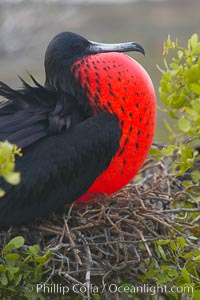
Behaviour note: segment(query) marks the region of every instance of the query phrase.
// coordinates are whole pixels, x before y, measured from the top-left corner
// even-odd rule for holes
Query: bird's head
[[[66,91],[67,89],[67,77],[70,69],[70,65],[82,57],[96,54],[100,53],[117,52],[123,52],[136,51],[140,52],[144,54],[144,50],[142,46],[138,43],[134,42],[111,44],[99,43],[87,40],[87,39],[77,34],[69,32],[62,32],[54,37],[49,44],[46,51],[45,58],[46,85],[49,86]]]

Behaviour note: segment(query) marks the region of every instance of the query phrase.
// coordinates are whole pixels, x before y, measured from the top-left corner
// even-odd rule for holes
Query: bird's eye
[[[84,46],[83,42],[76,42],[76,43],[72,45],[73,50],[78,51],[76,50],[82,49],[83,45]]]

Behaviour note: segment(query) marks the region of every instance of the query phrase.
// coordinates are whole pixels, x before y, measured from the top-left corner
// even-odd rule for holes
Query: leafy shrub
[[[187,241],[182,237],[178,237],[177,239],[167,240],[160,240],[156,242],[155,246],[157,254],[157,257],[152,260],[148,268],[148,271],[145,275],[141,276],[142,281],[146,282],[153,281],[160,287],[160,291],[162,290],[161,287],[167,287],[167,293],[170,300],[179,300],[184,299],[184,295],[190,295],[190,299],[200,299],[200,277],[199,273],[200,259],[200,250],[196,247],[189,249]]]
[[[159,68],[162,74],[159,90],[160,96],[165,108],[164,111],[174,120],[171,124],[165,120],[166,126],[170,134],[171,145],[160,150],[154,152],[158,157],[163,156],[171,157],[171,163],[170,167],[171,173],[175,176],[184,175],[186,170],[190,169],[190,177],[183,183],[187,188],[190,193],[184,195],[177,201],[174,199],[173,205],[174,209],[189,211],[193,204],[196,208],[196,212],[187,213],[183,216],[177,215],[172,218],[184,218],[184,222],[190,224],[195,224],[199,214],[198,208],[200,199],[198,191],[200,190],[200,172],[198,168],[200,158],[199,151],[193,150],[196,144],[199,149],[200,133],[200,44],[197,34],[193,34],[189,40],[186,49],[180,45],[178,40],[172,42],[169,36],[164,45],[164,69]],[[187,240],[181,236],[176,238],[172,233],[172,239],[168,240],[158,240],[155,245],[157,257],[151,261],[148,271],[141,279],[145,282],[152,280],[159,285],[166,285],[170,287],[172,284],[184,289],[184,287],[192,287],[194,293],[188,292],[190,299],[200,299],[200,251],[198,244],[200,233],[200,226],[196,225],[193,236],[192,228]],[[168,292],[169,300],[180,299],[184,299],[184,293],[176,294]],[[192,199],[191,204],[184,200],[184,197]],[[195,163],[197,166],[197,170],[192,170]],[[193,191],[194,186],[198,188],[194,193]],[[182,229],[177,227],[178,230]]]
[[[24,238],[21,236],[17,236],[9,241],[4,247],[1,252],[0,265],[0,298],[8,300],[11,299],[29,299],[33,296],[36,296],[37,298],[44,299],[42,294],[36,294],[35,287],[36,283],[42,282],[41,280],[49,270],[45,268],[46,263],[48,262],[51,256],[50,252],[46,252],[43,256],[40,252],[40,247],[37,245],[26,247],[24,245]]]
[[[159,68],[162,73],[162,78],[160,84],[159,91],[161,99],[165,107],[165,112],[175,121],[173,127],[169,122],[165,121],[167,127],[171,135],[171,141],[174,143],[164,150],[163,155],[170,155],[175,152],[177,160],[172,166],[179,166],[179,174],[184,173],[187,169],[192,167],[195,162],[199,159],[197,151],[192,151],[192,147],[196,144],[193,142],[200,140],[200,43],[198,39],[198,35],[195,32],[188,41],[187,48],[180,46],[178,40],[172,42],[169,36],[167,40],[164,44],[164,69]],[[200,179],[200,172],[197,172],[195,178]],[[175,169],[177,173],[177,168],[175,168]]]

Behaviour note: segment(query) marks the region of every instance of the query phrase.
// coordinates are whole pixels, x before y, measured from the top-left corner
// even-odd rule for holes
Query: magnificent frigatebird
[[[19,225],[30,222],[37,217],[45,217],[52,211],[58,212],[63,210],[65,204],[69,204],[76,200],[81,201],[87,201],[99,193],[110,194],[118,190],[130,181],[142,166],[151,145],[154,132],[156,112],[154,88],[148,75],[141,65],[128,56],[118,52],[138,51],[144,54],[144,50],[140,44],[133,42],[114,44],[105,44],[92,42],[79,35],[66,31],[55,36],[48,46],[45,55],[45,67],[46,79],[44,87],[31,76],[34,86],[29,85],[22,79],[23,87],[16,91],[0,81],[0,95],[7,99],[0,105],[0,141],[6,140],[17,145],[22,148],[23,157],[16,159],[16,170],[21,173],[21,184],[14,186],[0,180],[0,185],[6,192],[5,196],[0,199],[0,226]]]

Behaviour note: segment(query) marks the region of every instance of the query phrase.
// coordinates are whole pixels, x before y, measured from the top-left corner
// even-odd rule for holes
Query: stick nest
[[[28,226],[19,228],[11,228],[7,231],[0,231],[1,246],[5,245],[11,238],[17,235],[23,235],[27,245],[39,244],[42,252],[51,251],[52,257],[47,266],[51,270],[45,282],[49,283],[57,281],[71,286],[76,283],[89,285],[92,281],[98,278],[98,285],[105,285],[112,282],[116,283],[119,278],[135,284],[140,284],[140,276],[145,274],[152,258],[157,256],[155,245],[156,241],[182,235],[190,243],[188,236],[199,227],[199,217],[190,222],[185,222],[184,215],[190,212],[198,212],[199,208],[193,197],[200,194],[200,186],[196,185],[188,188],[184,187],[181,181],[168,173],[168,163],[161,160],[159,162],[149,157],[136,179],[116,194],[109,197],[96,199],[88,204],[74,204],[61,215],[51,215],[48,219],[38,221]],[[181,208],[182,201],[190,203],[190,208]],[[177,215],[181,216],[177,222]]]

